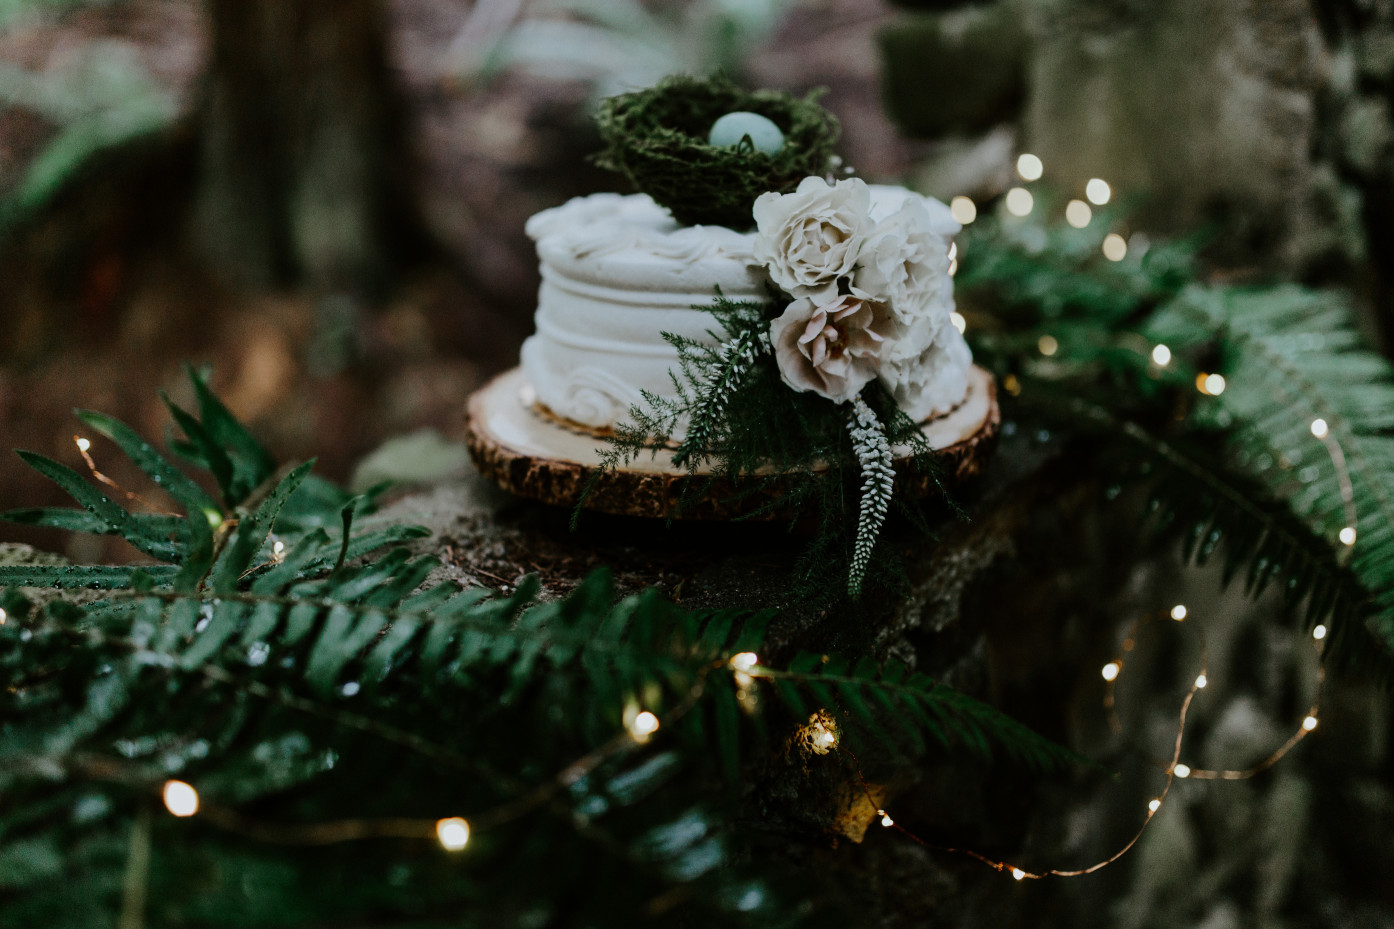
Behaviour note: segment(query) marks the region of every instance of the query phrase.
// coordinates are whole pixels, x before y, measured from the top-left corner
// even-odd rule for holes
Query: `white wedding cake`
[[[536,332],[522,346],[522,369],[538,405],[560,419],[602,432],[625,420],[631,407],[642,402],[642,392],[673,397],[677,350],[662,337],[665,332],[713,344],[719,321],[701,308],[713,304],[717,289],[730,301],[769,301],[771,277],[791,295],[817,292],[781,279],[779,263],[770,255],[781,247],[776,226],[800,203],[794,193],[755,207],[761,228],[747,234],[717,225],[682,226],[648,196],[604,193],[581,197],[532,216],[525,230],[536,242],[542,278],[536,315]],[[872,305],[892,308],[856,331],[871,361],[858,358],[855,344],[847,348],[855,387],[878,376],[907,413],[919,422],[947,412],[964,400],[972,355],[952,323],[951,237],[960,228],[944,204],[904,189],[845,180],[832,185],[812,177],[797,192],[819,203],[823,187],[865,214],[858,229],[819,222],[812,248],[822,254],[831,251],[849,264],[838,285]],[[818,318],[833,341],[811,341],[812,322],[799,315],[787,340],[822,353],[841,350],[839,320]],[[784,377],[791,387],[833,395],[821,386],[801,383],[796,372]],[[887,297],[858,289],[874,283]],[[789,308],[797,316],[798,300]]]

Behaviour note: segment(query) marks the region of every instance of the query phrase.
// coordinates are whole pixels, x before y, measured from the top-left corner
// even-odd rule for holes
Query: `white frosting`
[[[530,217],[525,229],[537,244],[542,277],[536,316],[537,332],[523,343],[522,369],[538,400],[559,416],[590,427],[605,428],[624,421],[631,406],[642,402],[642,393],[674,396],[672,373],[677,368],[677,352],[662,336],[666,332],[714,345],[718,322],[701,307],[712,305],[717,287],[728,299],[765,301],[768,276],[753,256],[754,233],[739,233],[721,226],[681,226],[648,196],[601,193],[575,199]],[[966,384],[967,361],[956,351],[951,365],[964,368],[962,378],[941,370],[933,380],[944,382],[944,396],[935,396],[935,413],[960,403]],[[892,214],[913,193],[898,187],[872,185],[872,217]],[[945,205],[925,198],[936,226],[943,224],[946,237],[959,229]]]
[[[579,198],[532,216],[525,229],[536,242],[543,275],[536,317],[537,332],[523,344],[522,367],[539,400],[560,416],[591,427],[609,427],[625,419],[630,407],[641,402],[641,391],[670,396],[675,392],[669,371],[677,367],[677,352],[661,335],[666,332],[713,344],[709,331],[720,327],[710,313],[692,307],[712,305],[717,287],[732,300],[765,300],[764,274],[751,253],[753,236],[718,226],[682,227],[648,196],[603,193]]]

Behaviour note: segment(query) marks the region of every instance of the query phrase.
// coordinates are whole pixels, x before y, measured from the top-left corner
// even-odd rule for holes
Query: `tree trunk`
[[[332,289],[375,290],[384,285],[420,243],[416,213],[408,189],[401,115],[386,52],[386,17],[378,0],[208,0],[211,42],[201,129],[199,178],[195,213],[196,239],[215,268],[236,282],[257,286],[302,283]]]

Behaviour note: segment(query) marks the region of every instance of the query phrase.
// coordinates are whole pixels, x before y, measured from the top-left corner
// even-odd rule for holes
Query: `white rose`
[[[885,305],[862,299],[856,295],[831,293],[823,297],[801,297],[793,301],[771,325],[770,334],[781,376],[785,383],[797,391],[812,391],[839,403],[849,400],[877,376],[889,326]]]
[[[967,393],[969,368],[972,360],[971,351],[963,337],[952,324],[945,322],[926,349],[917,356],[886,361],[879,370],[882,383],[893,395],[899,407],[916,422],[922,422],[932,417],[946,413],[961,403]]]
[[[901,186],[872,184],[869,188],[871,197],[871,206],[870,213],[873,220],[879,221],[896,212],[908,201],[914,200],[924,206],[929,217],[931,231],[950,239],[961,230],[962,226],[953,216],[949,206],[935,198],[923,195]]]
[[[830,186],[820,176],[805,177],[795,192],[788,194],[766,193],[757,198],[752,210],[758,228],[753,247],[755,259],[766,267],[775,283],[793,296],[800,297],[832,286],[839,277],[849,274],[855,266],[864,237],[869,228],[870,193],[866,183],[856,178],[841,180]]]
[[[868,234],[862,246],[854,279],[855,288],[889,305],[897,342],[894,357],[917,356],[927,349],[952,310],[952,279],[948,276],[950,240],[937,230],[935,222],[926,206],[926,198],[911,194],[902,200],[899,209],[879,222]]]

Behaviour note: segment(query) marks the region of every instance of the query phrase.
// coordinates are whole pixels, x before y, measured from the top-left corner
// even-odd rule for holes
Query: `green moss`
[[[595,120],[606,146],[596,163],[625,175],[637,189],[650,195],[684,224],[718,224],[742,230],[753,227],[752,206],[757,196],[768,191],[789,192],[806,176],[826,174],[840,128],[835,117],[817,104],[818,91],[801,99],[781,91],[745,91],[721,76],[699,79],[675,75],[646,90],[607,98],[600,106]],[[737,110],[761,114],[777,124],[786,137],[784,147],[772,157],[747,146],[717,147],[707,144],[708,131],[718,117]]]

